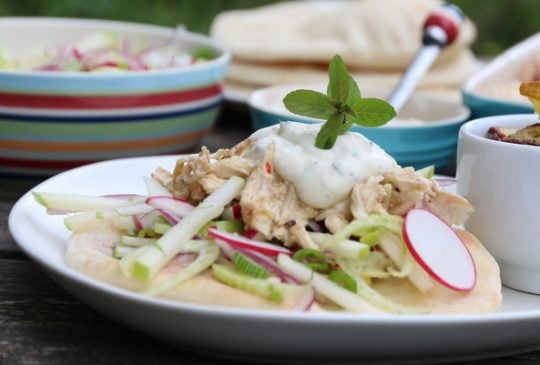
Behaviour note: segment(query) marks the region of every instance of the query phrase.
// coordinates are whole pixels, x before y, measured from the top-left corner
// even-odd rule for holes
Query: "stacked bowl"
[[[113,32],[121,37],[151,44],[164,44],[174,38],[179,47],[188,52],[203,50],[212,56],[209,60],[180,67],[122,72],[66,72],[35,70],[0,70],[0,173],[15,174],[48,175],[83,164],[106,159],[134,156],[177,153],[191,150],[196,147],[215,122],[222,102],[221,82],[230,58],[227,51],[207,37],[163,27],[110,21],[44,18],[7,18],[0,21],[0,50],[16,53],[38,47],[46,47],[73,41],[95,31]]]

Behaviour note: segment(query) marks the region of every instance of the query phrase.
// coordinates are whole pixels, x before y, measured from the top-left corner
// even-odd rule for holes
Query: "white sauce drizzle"
[[[321,125],[290,122],[283,122],[279,124],[259,130],[250,137],[255,143],[246,156],[255,160],[261,159],[265,152],[273,142],[275,146],[275,154],[274,167],[277,173],[295,186],[298,195],[302,201],[313,207],[322,209],[331,207],[345,198],[351,191],[354,184],[361,181],[370,176],[377,175],[394,170],[397,166],[395,160],[374,143],[359,133],[349,132],[339,136],[334,146],[330,150],[325,150],[315,147],[315,139]]]

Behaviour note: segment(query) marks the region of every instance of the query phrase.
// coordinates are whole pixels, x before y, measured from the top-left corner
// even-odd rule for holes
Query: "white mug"
[[[537,114],[521,114],[490,117],[473,120],[463,125],[459,131],[457,166],[456,176],[458,180],[457,191],[472,203],[475,209],[465,224],[465,228],[475,235],[497,260],[501,269],[501,280],[505,286],[532,293],[540,294],[540,146],[523,145],[493,140],[485,138],[489,128],[493,126],[520,128],[539,122]]]

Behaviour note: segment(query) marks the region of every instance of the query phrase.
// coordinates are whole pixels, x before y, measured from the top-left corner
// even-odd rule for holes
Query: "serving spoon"
[[[426,18],[423,26],[422,45],[400,79],[399,82],[389,95],[387,100],[394,108],[398,113],[409,99],[422,78],[427,72],[444,47],[452,43],[457,37],[461,26],[464,20],[464,15],[460,8],[452,4],[444,4]]]

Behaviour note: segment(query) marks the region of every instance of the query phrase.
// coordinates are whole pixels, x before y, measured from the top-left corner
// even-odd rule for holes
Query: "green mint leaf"
[[[347,114],[347,121],[351,122],[358,125],[368,127],[375,127],[383,125],[396,116],[396,112],[392,106],[384,100],[375,98],[364,98],[355,100],[350,106],[353,112]]]
[[[384,100],[373,98],[362,99],[360,90],[356,82],[349,74],[342,58],[338,54],[331,59],[328,70],[329,80],[327,91],[327,95],[314,91],[306,90],[299,90],[289,93],[283,100],[287,109],[293,113],[315,118],[326,119],[316,138],[315,146],[322,149],[330,149],[335,143],[339,134],[344,133],[351,128],[353,124],[369,127],[376,127],[384,124],[393,118],[396,114],[394,108]]]
[[[353,125],[353,123],[349,121],[345,121],[342,125],[340,131],[340,133],[344,133],[348,131]]]
[[[333,104],[337,103],[339,104],[346,103],[350,92],[350,77],[346,66],[342,58],[338,54],[332,58],[332,59],[329,65],[329,83],[327,89],[327,94]]]
[[[321,119],[327,119],[336,111],[330,102],[328,97],[322,93],[310,90],[296,90],[286,95],[283,101],[285,106],[290,112],[309,117]]]
[[[316,137],[315,146],[321,149],[330,149],[335,143],[337,138],[341,131],[341,128],[344,122],[344,115],[337,113],[331,115],[321,128],[319,132]]]
[[[361,93],[359,88],[355,80],[350,76],[349,77],[349,90],[346,102],[347,106],[348,105],[352,104],[354,101],[361,98]]]

